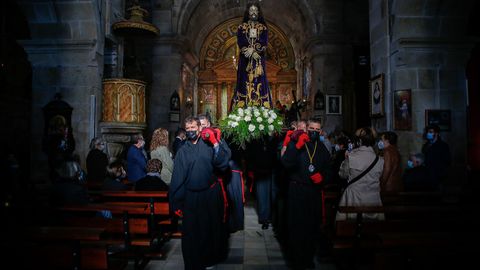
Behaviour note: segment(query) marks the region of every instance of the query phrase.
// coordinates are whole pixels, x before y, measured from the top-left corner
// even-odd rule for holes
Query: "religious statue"
[[[237,85],[232,100],[232,104],[238,107],[253,106],[262,106],[268,108],[272,108],[272,100],[268,82],[266,76],[266,55],[268,35],[268,31],[267,26],[261,13],[260,8],[257,4],[249,4],[246,9],[243,21],[238,27],[237,32],[237,42],[240,52],[237,73]]]

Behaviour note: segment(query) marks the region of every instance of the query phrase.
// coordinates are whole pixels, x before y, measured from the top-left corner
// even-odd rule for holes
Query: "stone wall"
[[[399,147],[405,163],[410,152],[420,152],[423,141],[422,137],[425,125],[425,109],[440,109],[451,110],[452,120],[452,130],[440,133],[451,147],[453,159],[456,165],[465,164],[466,142],[466,102],[465,67],[473,44],[466,35],[468,14],[473,1],[466,1],[461,4],[456,1],[423,1],[417,0],[399,1],[371,0],[369,4],[370,14],[370,22],[371,76],[385,73],[385,101],[386,117],[372,123],[381,130],[394,130],[394,111],[393,94],[395,90],[412,89],[412,114],[413,122],[411,131],[396,131],[399,135]]]
[[[105,32],[106,7],[102,6],[102,2],[91,0],[93,1],[19,1],[19,4],[28,20],[31,33],[31,40],[26,40],[21,42],[32,65],[32,143],[31,147],[32,155],[32,176],[34,180],[45,181],[47,176],[47,158],[41,149],[41,145],[44,127],[42,107],[52,100],[56,92],[60,93],[65,101],[73,107],[72,120],[72,129],[76,144],[75,152],[79,155],[83,166],[88,152],[89,143],[94,134],[91,127],[97,127],[101,114],[103,59]],[[97,105],[97,112],[93,122],[90,121],[90,98],[92,94],[96,97]],[[122,1],[112,1],[109,11],[121,10]]]
[[[327,94],[339,94],[344,96],[344,100],[353,100],[346,97],[348,91],[353,91],[346,81],[352,79],[344,74],[352,74],[353,59],[352,55],[353,45],[364,44],[368,42],[368,4],[364,1],[343,1],[314,0],[310,1],[265,1],[260,4],[265,18],[279,26],[288,37],[294,51],[297,62],[295,67],[297,71],[297,98],[302,99],[304,65],[308,65],[312,68],[311,83],[311,88],[307,90],[309,99],[306,116],[321,115],[325,122],[326,130],[331,131],[337,128],[343,129],[345,115],[326,116],[324,112],[313,112],[312,108],[313,98],[317,90],[327,88]],[[197,57],[205,38],[212,29],[224,21],[237,16],[242,16],[245,9],[245,1],[204,1],[192,0],[171,3],[165,2],[156,4],[153,18],[159,27],[166,31],[162,35],[185,38],[186,51],[190,52]],[[169,82],[158,82],[159,85],[168,84],[174,86],[179,84],[177,73],[177,69],[168,69]],[[162,56],[162,59],[170,59],[172,67],[178,66],[178,61],[185,61]],[[347,122],[353,127],[354,118],[350,116]],[[157,77],[163,76],[154,71]],[[174,91],[165,87],[168,92]]]

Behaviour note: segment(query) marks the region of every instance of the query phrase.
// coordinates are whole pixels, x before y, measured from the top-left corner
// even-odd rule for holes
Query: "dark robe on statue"
[[[266,75],[266,55],[268,36],[268,30],[264,20],[261,16],[257,21],[249,21],[248,18],[244,18],[243,23],[238,26],[237,33],[237,43],[240,51],[237,74],[237,83],[233,100],[233,105],[240,107],[244,107],[249,105],[262,106],[268,108],[272,108],[272,102],[271,95]],[[246,55],[249,48],[253,49],[253,54],[248,57]]]
[[[315,167],[315,171],[310,173],[308,169],[310,161],[307,151],[304,147],[299,150],[295,147],[295,142],[291,141],[287,149],[281,160],[288,173],[289,182],[287,208],[288,242],[295,268],[301,269],[310,267],[313,262],[316,246],[316,241],[321,238],[321,234],[320,229],[322,221],[322,196],[321,189],[325,183],[330,181],[331,177],[330,160],[330,154],[322,142],[317,141],[317,145],[316,150],[313,155],[312,163]],[[323,177],[323,181],[319,184],[314,184],[310,178],[311,174],[319,172]],[[306,144],[312,153],[315,148],[315,143],[307,142]]]
[[[216,170],[225,171],[228,167],[228,163],[231,157],[231,152],[226,143],[220,143],[217,150],[200,139],[195,145],[189,141],[176,153],[169,197],[171,211],[182,210],[183,214],[182,229],[182,252],[186,269],[198,270],[216,264],[226,257],[227,249],[227,232],[224,220],[224,199],[221,186],[215,174]]]

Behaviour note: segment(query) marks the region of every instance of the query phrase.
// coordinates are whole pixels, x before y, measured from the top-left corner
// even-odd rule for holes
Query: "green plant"
[[[244,108],[234,108],[230,114],[219,122],[220,127],[225,137],[230,138],[232,143],[239,145],[243,148],[245,148],[247,143],[253,140],[259,139],[266,135],[270,136],[275,132],[281,132],[284,122],[284,121],[280,114],[274,110],[259,106],[249,106]]]

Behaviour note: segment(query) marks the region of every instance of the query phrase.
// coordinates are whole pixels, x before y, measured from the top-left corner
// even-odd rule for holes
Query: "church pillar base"
[[[146,124],[133,124],[129,123],[107,122],[100,122],[100,126],[101,132],[103,138],[107,143],[107,151],[110,157],[110,162],[122,158],[122,154],[126,149],[126,148],[131,141],[131,136],[135,134],[142,133],[146,128]]]

